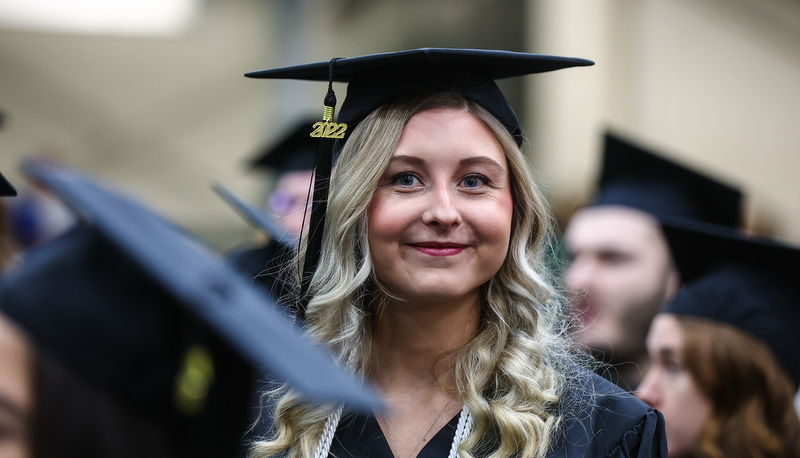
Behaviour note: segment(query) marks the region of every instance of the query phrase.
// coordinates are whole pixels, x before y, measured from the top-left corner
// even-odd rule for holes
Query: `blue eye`
[[[461,185],[467,188],[476,188],[482,185],[486,185],[488,183],[488,179],[482,176],[478,175],[471,175],[462,179]]]
[[[392,182],[401,186],[413,186],[417,184],[418,178],[413,174],[408,172],[404,172],[394,176],[392,179]]]

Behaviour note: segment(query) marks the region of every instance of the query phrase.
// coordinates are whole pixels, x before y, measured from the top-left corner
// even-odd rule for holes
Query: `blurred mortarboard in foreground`
[[[0,172],[0,196],[17,196],[17,191]]]
[[[670,218],[686,219],[733,227],[741,226],[741,192],[733,187],[656,154],[613,133],[606,133],[604,139],[604,158],[596,197],[593,206],[616,205],[634,208],[653,215],[659,219]]]
[[[79,173],[29,162],[25,172],[73,207],[88,223],[31,252],[0,284],[0,310],[26,330],[40,348],[46,349],[82,376],[109,391],[123,403],[167,424],[201,456],[224,456],[216,446],[225,438],[238,446],[244,431],[242,422],[250,420],[250,387],[254,370],[265,371],[315,401],[342,402],[366,409],[379,401],[371,390],[335,366],[332,359],[275,311],[271,299],[248,287],[247,281],[222,263],[210,250],[176,226],[131,199],[107,190]]]
[[[308,232],[309,236],[302,276],[301,294],[304,298],[319,258],[328,194],[328,185],[335,141],[339,138],[344,139],[360,121],[382,105],[404,95],[434,93],[457,93],[485,108],[501,122],[521,145],[523,140],[522,131],[515,113],[494,80],[552,71],[572,67],[594,65],[591,61],[584,59],[496,50],[441,48],[422,48],[412,50],[382,53],[349,58],[336,58],[328,61],[250,72],[245,75],[254,78],[311,80],[328,82],[328,92],[325,98],[324,125],[320,123],[312,135],[320,135],[315,164],[315,188]],[[335,124],[332,120],[336,99],[332,87],[333,82],[348,82],[347,93]],[[304,316],[304,305],[298,303],[300,317]]]
[[[800,336],[796,328],[800,320],[800,283],[797,276],[800,271],[800,249],[766,239],[747,236],[731,228],[700,223],[691,224],[670,222],[662,226],[685,285],[661,312],[697,317],[728,324],[745,331],[766,344],[781,363],[797,387],[800,382]]]
[[[348,83],[347,95],[342,105],[337,121],[347,123],[351,128],[384,103],[404,94],[430,92],[456,92],[484,107],[502,122],[520,142],[522,133],[515,114],[495,83],[497,79],[547,72],[570,67],[594,65],[591,61],[583,59],[506,51],[470,49],[440,48],[423,48],[411,50],[335,59],[333,63],[327,61],[259,71],[250,72],[245,75],[254,78],[289,79],[343,82]]]
[[[318,119],[310,117],[299,121],[280,139],[275,143],[270,144],[249,161],[250,168],[257,169],[272,169],[281,173],[302,170],[309,170],[313,169],[316,150],[316,142],[314,138],[310,137],[311,127]]]

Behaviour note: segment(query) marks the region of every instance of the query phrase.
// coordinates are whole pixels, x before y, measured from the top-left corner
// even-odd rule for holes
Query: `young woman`
[[[664,227],[682,274],[689,282],[653,321],[648,337],[648,349],[653,363],[636,394],[665,415],[670,457],[696,456],[701,457],[740,456],[757,457],[800,457],[800,422],[792,401],[800,380],[800,357],[797,353],[798,338],[794,326],[800,319],[797,302],[800,295],[795,276],[800,266],[800,250],[764,241],[750,240],[721,229],[712,231],[675,227]]]
[[[329,346],[342,362],[375,385],[384,396],[386,409],[366,414],[335,405],[307,404],[290,390],[277,389],[273,436],[254,444],[253,456],[328,457],[432,457],[657,456],[666,449],[660,415],[604,381],[577,367],[565,331],[562,301],[544,267],[544,254],[551,228],[550,215],[520,148],[519,124],[491,78],[501,75],[533,73],[587,63],[520,53],[465,50],[418,50],[335,61],[330,79],[351,81],[339,120],[356,126],[345,143],[332,176],[320,261],[309,287],[305,326],[310,335]],[[251,75],[263,77],[309,77],[309,66],[322,79],[328,79],[328,62]]]

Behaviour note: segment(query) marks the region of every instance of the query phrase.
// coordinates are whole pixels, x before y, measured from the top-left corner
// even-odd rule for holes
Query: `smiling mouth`
[[[410,244],[411,247],[424,254],[432,256],[453,256],[458,254],[465,250],[469,245],[465,244],[453,243],[429,242],[422,242],[420,243],[416,243]]]

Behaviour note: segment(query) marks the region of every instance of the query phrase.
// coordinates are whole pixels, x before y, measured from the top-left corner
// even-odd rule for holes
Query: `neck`
[[[435,385],[453,388],[452,375],[435,371],[434,365],[445,355],[470,341],[477,332],[480,313],[480,297],[477,292],[469,297],[458,300],[423,304],[391,300],[378,311],[374,332],[375,353],[378,360],[378,371],[375,375],[377,384],[389,390],[400,385],[414,390],[422,385]]]

